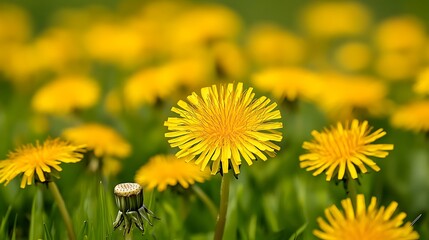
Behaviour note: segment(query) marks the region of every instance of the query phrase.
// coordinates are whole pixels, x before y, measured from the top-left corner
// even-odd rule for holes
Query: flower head
[[[338,74],[324,74],[323,84],[319,85],[321,90],[315,96],[314,101],[331,117],[336,117],[342,119],[351,118],[355,110],[363,110],[373,115],[379,115],[385,112],[387,102],[385,98],[387,94],[387,86],[380,81],[371,77],[363,76],[350,76]]]
[[[421,100],[423,101],[418,101],[410,103],[406,105],[402,106],[395,111],[391,117],[391,122],[393,126],[414,131],[417,132],[422,131],[429,132],[429,100]]]
[[[343,1],[327,2],[323,1],[314,3],[305,8],[302,17],[302,23],[305,30],[312,36],[320,38],[331,38],[347,36],[353,36],[361,34],[367,31],[371,21],[371,14],[366,6],[356,1]]]
[[[298,98],[314,98],[314,95],[320,90],[318,90],[321,84],[321,82],[317,76],[311,72],[301,68],[291,67],[284,68],[271,68],[254,75],[253,80],[254,84],[260,88],[261,90],[270,91],[276,99],[281,99],[285,98],[290,101],[294,101]]]
[[[25,188],[26,185],[31,185],[34,181],[36,176],[38,181],[43,182],[47,181],[46,173],[51,173],[52,169],[59,171],[63,169],[59,166],[61,162],[68,163],[75,163],[80,161],[83,157],[83,152],[85,152],[84,145],[73,145],[59,139],[48,139],[42,145],[37,142],[35,146],[31,144],[25,145],[17,149],[13,152],[9,153],[8,159],[0,162],[0,183],[8,184],[11,180],[22,173],[21,188]]]
[[[101,124],[93,123],[85,124],[75,127],[69,128],[64,130],[63,134],[64,138],[76,144],[85,144],[89,150],[93,150],[96,157],[101,157],[107,156],[114,157],[126,157],[130,154],[131,148],[130,144],[125,141],[113,128]]]
[[[81,76],[65,76],[57,79],[49,83],[38,90],[32,100],[33,107],[37,112],[52,114],[67,114],[77,109],[83,109],[91,107],[96,104],[99,96],[99,87],[95,81],[87,77]]]
[[[385,135],[386,133],[383,129],[379,129],[371,133],[372,127],[369,127],[367,121],[360,122],[355,119],[350,123],[346,123],[344,127],[341,123],[337,123],[337,127],[332,127],[321,132],[315,131],[311,131],[314,138],[313,142],[304,142],[302,147],[310,152],[299,156],[300,168],[306,168],[308,172],[315,170],[314,176],[318,175],[326,170],[326,180],[330,181],[335,174],[339,180],[343,179],[347,168],[348,172],[353,179],[358,178],[356,166],[363,174],[368,171],[365,165],[370,166],[374,171],[379,171],[380,169],[375,162],[368,158],[368,156],[383,158],[389,154],[386,150],[393,150],[393,144],[370,144]]]
[[[196,164],[200,165],[202,170],[212,161],[211,173],[216,174],[221,168],[221,173],[227,173],[230,166],[236,175],[239,171],[242,156],[250,166],[257,156],[263,160],[268,160],[265,154],[272,156],[281,148],[271,141],[279,142],[282,138],[281,132],[274,130],[282,128],[282,123],[273,121],[281,118],[280,111],[275,109],[277,104],[265,97],[254,99],[253,87],[243,91],[243,84],[239,82],[234,90],[234,84],[208,87],[201,89],[201,97],[194,93],[187,98],[189,103],[182,101],[177,102],[180,108],[173,107],[172,111],[180,115],[169,119],[163,124],[168,127],[169,132],[164,135],[170,138],[169,142],[172,147],[179,147],[180,151],[175,154],[179,158],[183,158],[188,162],[194,160]]]
[[[413,87],[414,92],[415,92],[422,95],[429,95],[429,68],[425,68],[424,70],[419,73],[421,74],[419,74],[416,82]]]
[[[209,171],[200,171],[200,168],[196,165],[187,164],[183,159],[179,159],[173,155],[158,155],[151,158],[148,163],[141,167],[137,172],[135,177],[135,181],[150,190],[157,187],[158,191],[164,191],[168,185],[173,186],[177,185],[179,183],[182,187],[187,188],[196,182],[203,182],[210,177]]]
[[[325,215],[328,222],[320,217],[317,220],[321,229],[313,231],[314,235],[320,239],[333,240],[352,240],[369,239],[410,240],[419,239],[418,233],[413,230],[413,228],[409,222],[403,224],[406,214],[402,212],[395,216],[394,213],[398,205],[396,202],[392,202],[387,208],[383,206],[376,208],[376,198],[372,197],[369,206],[366,206],[364,196],[360,193],[357,197],[356,205],[354,209],[350,198],[346,199],[341,202],[344,211],[341,211],[334,205],[325,210]]]

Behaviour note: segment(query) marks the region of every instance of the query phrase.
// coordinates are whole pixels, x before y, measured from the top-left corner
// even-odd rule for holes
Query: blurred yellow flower
[[[116,159],[108,157],[104,157],[106,158],[103,158],[102,168],[102,172],[103,176],[115,176],[121,171],[122,167],[121,163]]]
[[[80,126],[69,128],[64,130],[62,135],[66,139],[76,144],[85,144],[88,150],[92,150],[96,157],[121,157],[121,158],[129,156],[131,151],[131,147],[129,143],[125,140],[111,127],[96,123],[87,123],[89,124],[78,125]]]
[[[393,150],[393,144],[370,144],[385,135],[386,133],[383,129],[379,129],[371,133],[372,127],[369,127],[367,121],[360,122],[355,119],[351,123],[347,121],[344,127],[342,123],[338,122],[336,127],[333,126],[329,129],[325,129],[321,132],[314,130],[311,133],[314,138],[311,142],[304,142],[302,147],[308,151],[308,153],[302,154],[299,158],[301,168],[306,168],[307,171],[314,171],[312,175],[316,176],[325,171],[326,175],[326,180],[329,181],[334,177],[340,180],[344,178],[347,170],[347,175],[354,179],[358,178],[358,172],[365,173],[369,170],[364,166],[366,165],[376,171],[380,170],[376,163],[366,156],[371,156],[381,158],[385,158],[388,154],[387,150]]]
[[[425,28],[422,22],[417,18],[409,16],[401,16],[388,19],[382,22],[377,28],[374,36],[376,45],[380,54],[375,64],[375,68],[378,74],[382,77],[391,80],[402,80],[407,79],[412,80],[419,70],[424,60],[424,52],[427,40]]]
[[[31,33],[31,28],[27,12],[23,9],[15,5],[10,4],[4,3],[0,3],[0,47],[4,44],[18,43],[22,43],[27,40]]]
[[[210,178],[210,173],[207,168],[205,171],[201,171],[198,165],[187,163],[182,159],[178,159],[175,155],[157,155],[150,158],[148,162],[137,171],[135,177],[135,181],[149,190],[156,188],[159,192],[166,190],[167,186],[175,186],[179,183],[183,188],[187,188],[197,182],[201,183]]]
[[[135,109],[145,104],[151,105],[155,104],[157,100],[163,99],[171,94],[175,89],[177,83],[170,77],[172,73],[169,71],[165,71],[160,67],[152,67],[154,68],[145,69],[138,72],[133,75],[126,81],[124,86],[123,93],[125,104],[133,109]]]
[[[306,55],[306,45],[305,40],[301,37],[280,27],[273,24],[261,24],[251,29],[248,36],[246,49],[252,61],[259,65],[265,66],[280,65],[292,65],[301,63],[304,59]]]
[[[0,183],[8,184],[13,179],[22,173],[21,188],[25,188],[26,185],[31,185],[35,180],[42,182],[50,181],[49,173],[53,170],[60,171],[63,169],[59,166],[62,162],[67,163],[75,163],[80,161],[83,157],[83,153],[85,152],[85,145],[73,145],[59,139],[48,139],[42,144],[36,141],[36,145],[28,144],[16,149],[14,152],[10,152],[7,160],[0,161]]]
[[[357,35],[365,33],[368,29],[372,18],[370,11],[365,5],[357,1],[322,1],[320,2],[313,2],[305,8],[302,13],[301,20],[303,27],[308,33],[311,36],[319,38],[331,38]]]
[[[82,68],[83,60],[83,50],[79,43],[78,38],[75,33],[66,29],[53,28],[46,31],[36,39],[33,44],[39,64],[46,70],[50,70],[58,72],[69,72],[75,69]]]
[[[125,103],[132,108],[137,108],[145,104],[154,105],[157,100],[161,100],[171,96],[172,93],[176,93],[180,88],[191,89],[198,87],[207,82],[211,72],[212,71],[209,64],[208,59],[197,57],[190,57],[186,58],[172,60],[160,66],[144,69],[132,75],[126,82],[124,86],[123,93]]]
[[[399,52],[388,52],[390,53],[385,53],[379,56],[375,63],[375,69],[378,75],[383,78],[389,80],[394,81],[409,80],[413,80],[422,66],[423,61],[421,56],[417,56],[413,53]]]
[[[390,18],[380,23],[376,29],[375,36],[375,42],[377,46],[381,51],[385,52],[400,51],[398,52],[411,51],[421,51],[425,47],[426,41],[426,33],[424,24],[418,19],[412,16],[398,16],[396,17]]]
[[[260,89],[269,92],[277,99],[281,99],[285,98],[290,101],[294,101],[298,98],[310,99],[309,98],[313,99],[315,94],[319,91],[321,84],[320,79],[313,73],[303,68],[285,67],[283,68],[280,67],[276,68],[270,68],[253,75],[252,80],[255,85]]]
[[[416,101],[400,107],[395,111],[391,117],[391,124],[396,127],[414,131],[417,132],[423,131],[424,132],[429,132],[429,100],[422,100],[420,101]]]
[[[247,66],[246,65],[246,60],[242,51],[238,45],[231,42],[217,42],[213,47],[213,51],[214,59],[216,66],[217,75],[221,78],[232,79],[241,79],[245,75]]]
[[[423,69],[418,75],[417,81],[416,82],[413,87],[414,92],[424,95],[429,95],[429,67]]]
[[[327,113],[330,117],[342,119],[347,119],[351,118],[356,110],[362,111],[362,110],[372,115],[380,115],[385,113],[387,102],[385,98],[387,93],[387,88],[384,83],[373,78],[364,76],[351,76],[335,74],[326,74],[322,76],[323,78],[323,84],[314,101]]]
[[[313,230],[314,235],[320,239],[327,240],[359,240],[363,239],[374,240],[382,239],[397,240],[410,240],[419,239],[419,234],[415,231],[409,222],[404,223],[406,214],[402,212],[395,216],[394,213],[398,206],[397,202],[391,202],[387,208],[383,206],[376,208],[377,201],[376,197],[372,197],[369,206],[366,207],[364,195],[358,194],[356,201],[356,206],[353,206],[350,198],[341,201],[343,211],[341,211],[334,205],[324,210],[327,221],[320,217],[317,220],[321,230]]]
[[[190,48],[194,48],[197,46],[208,46],[213,42],[220,40],[228,40],[235,39],[241,28],[241,21],[237,15],[231,10],[224,6],[212,4],[200,5],[191,7],[186,11],[185,11],[174,20],[169,28],[171,36],[167,38],[172,42],[167,45],[173,47],[170,49],[174,52],[181,52],[186,51]]]
[[[96,60],[109,63],[117,64],[122,67],[132,67],[141,61],[146,58],[145,49],[152,45],[150,34],[146,38],[146,34],[142,33],[143,23],[138,24],[140,25],[121,23],[112,23],[103,21],[94,24],[88,29],[83,38],[85,48],[89,55]]]
[[[282,138],[282,133],[276,130],[282,128],[282,123],[273,121],[281,118],[280,111],[275,109],[277,104],[265,97],[254,99],[253,87],[243,91],[243,83],[238,83],[236,87],[232,84],[208,87],[201,89],[201,97],[194,92],[187,98],[189,103],[181,100],[177,103],[180,108],[173,107],[172,111],[176,113],[181,117],[171,117],[163,124],[168,127],[168,131],[165,135],[169,140],[171,147],[179,147],[180,151],[176,153],[176,156],[189,162],[195,160],[196,164],[201,166],[202,171],[211,162],[211,172],[214,176],[217,172],[226,173],[231,166],[235,174],[240,174],[241,156],[250,166],[257,157],[263,160],[268,160],[265,154],[272,156],[281,148],[271,141],[280,142]]]
[[[352,41],[339,46],[334,53],[334,57],[337,64],[343,69],[351,72],[363,70],[369,66],[372,56],[371,49],[367,44],[360,42],[356,42]]]
[[[85,76],[62,76],[48,83],[37,91],[32,100],[32,106],[34,110],[41,113],[56,114],[68,114],[77,109],[82,109],[89,108],[95,105],[98,100],[100,90],[97,82],[90,78]]]

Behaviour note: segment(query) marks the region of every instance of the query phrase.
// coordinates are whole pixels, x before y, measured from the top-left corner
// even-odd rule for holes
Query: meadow
[[[427,3],[420,1],[270,1],[251,4],[230,1],[78,1],[60,2],[19,0],[0,2],[0,193],[0,239],[228,239],[270,239],[429,239],[429,49]],[[117,187],[120,183],[139,183]]]

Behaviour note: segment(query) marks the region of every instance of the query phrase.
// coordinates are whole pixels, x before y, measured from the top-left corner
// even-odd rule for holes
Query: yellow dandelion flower
[[[179,159],[173,155],[157,155],[150,158],[148,162],[144,165],[136,172],[135,179],[136,182],[150,190],[156,187],[159,192],[164,191],[169,186],[175,186],[179,183],[184,189],[198,182],[202,183],[210,177],[210,173],[207,168],[206,171],[201,171],[198,165],[186,163],[183,159]]]
[[[323,84],[320,89],[314,100],[316,104],[332,118],[346,119],[353,117],[354,110],[363,110],[372,115],[381,115],[385,113],[386,109],[387,101],[385,98],[387,94],[387,88],[385,84],[377,79],[365,76],[350,76],[334,74],[328,74],[323,76]]]
[[[381,51],[386,52],[396,51],[400,52],[415,51],[422,51],[425,46],[426,42],[426,33],[424,24],[418,19],[412,16],[398,16],[396,17],[390,18],[380,23],[377,27],[375,33],[375,41],[377,46]]]
[[[24,42],[30,35],[31,30],[29,18],[27,12],[19,6],[5,3],[4,2],[0,4],[0,45],[10,43]]]
[[[91,107],[96,104],[99,97],[100,88],[95,81],[85,76],[63,76],[47,84],[37,91],[32,100],[32,107],[38,112],[52,114],[67,114],[77,109],[83,109]]]
[[[264,70],[256,74],[252,78],[253,82],[258,88],[262,90],[271,92],[275,98],[280,99],[286,98],[290,101],[294,101],[299,97],[308,98],[312,99],[314,95],[318,93],[320,88],[321,82],[317,76],[313,73],[305,69],[301,68],[289,67],[283,68],[272,68]]]
[[[379,129],[371,133],[372,127],[368,126],[368,121],[360,122],[354,118],[350,125],[348,121],[344,126],[339,121],[336,127],[331,126],[331,129],[325,129],[321,133],[315,130],[311,133],[314,138],[312,142],[304,142],[302,147],[310,152],[304,154],[299,157],[301,168],[306,168],[307,171],[314,171],[313,175],[315,176],[325,171],[327,176],[325,180],[330,181],[335,174],[339,180],[343,179],[347,169],[350,176],[355,180],[358,176],[357,167],[360,172],[364,173],[368,172],[366,165],[376,171],[380,170],[379,166],[367,156],[371,156],[381,158],[385,158],[388,154],[387,150],[393,150],[393,144],[371,144],[386,134],[383,129]]]
[[[396,127],[414,131],[417,132],[422,131],[429,132],[429,100],[421,100],[423,101],[418,101],[402,106],[395,111],[391,117],[391,124]]]
[[[241,79],[245,75],[246,69],[246,61],[244,55],[238,45],[234,44],[230,42],[218,42],[213,47],[213,53],[216,63],[216,69],[218,76],[222,78],[233,79]]]
[[[414,92],[424,95],[429,95],[429,67],[427,68],[426,68],[419,73],[417,80],[413,87]]]
[[[104,157],[106,158],[103,158],[102,170],[103,176],[114,176],[118,174],[122,169],[122,166],[120,161],[116,159],[108,157]]]
[[[243,91],[243,83],[238,83],[235,89],[233,84],[208,87],[201,89],[201,97],[194,92],[187,98],[189,103],[181,100],[177,103],[180,108],[173,107],[172,111],[180,115],[180,117],[171,117],[163,124],[168,127],[169,132],[164,135],[168,138],[173,138],[168,141],[172,147],[179,147],[180,151],[175,154],[179,158],[183,158],[188,162],[194,160],[196,164],[201,166],[203,171],[211,160],[211,174],[216,174],[220,168],[221,173],[227,173],[230,166],[235,174],[239,174],[242,156],[250,166],[257,157],[263,160],[268,160],[265,154],[272,156],[281,148],[271,141],[279,142],[282,138],[282,133],[276,130],[282,128],[282,123],[273,121],[281,118],[280,111],[275,109],[277,105],[267,98],[263,97],[254,100],[253,87]]]
[[[43,182],[48,181],[46,174],[51,172],[53,169],[57,171],[62,171],[62,168],[59,166],[62,162],[67,163],[75,163],[80,161],[83,157],[83,152],[85,152],[85,145],[73,145],[59,139],[48,139],[42,145],[37,142],[35,146],[31,144],[25,145],[17,149],[13,152],[9,153],[8,159],[0,162],[0,183],[5,182],[5,186],[7,184],[18,175],[22,174],[21,188],[25,188],[26,185],[31,185],[36,177],[38,181]]]
[[[64,130],[62,135],[66,139],[76,144],[85,144],[89,150],[93,150],[96,157],[104,157],[108,156],[113,157],[128,157],[131,151],[131,147],[129,143],[125,140],[112,128],[101,124],[93,123],[85,124],[75,127],[69,128]]]
[[[125,104],[133,109],[135,109],[143,105],[147,104],[151,105],[155,104],[157,100],[162,99],[172,93],[175,89],[177,82],[173,81],[174,78],[171,78],[171,71],[165,71],[160,67],[152,67],[154,68],[145,69],[138,72],[131,76],[126,82],[123,91],[123,93]]]
[[[278,26],[271,24],[255,26],[250,32],[247,42],[247,50],[252,60],[260,65],[299,64],[304,60],[306,53],[306,44],[303,38]]]
[[[320,2],[314,3],[305,8],[302,14],[302,23],[305,30],[311,35],[315,37],[325,38],[329,38],[358,35],[366,32],[371,22],[371,14],[366,6],[356,1],[336,1],[334,2]]]
[[[169,29],[171,36],[167,37],[172,41],[169,45],[173,52],[187,50],[196,46],[205,46],[213,41],[234,39],[240,30],[241,26],[241,21],[235,12],[224,6],[212,4],[203,5],[195,6],[184,12],[175,19]]]
[[[84,35],[83,40],[85,48],[91,57],[97,60],[104,62],[117,64],[123,67],[133,67],[144,55],[144,51],[146,47],[146,44],[151,45],[147,41],[148,39],[145,34],[141,34],[140,30],[135,25],[123,23],[122,24],[105,22],[102,21],[93,25]]]
[[[391,202],[388,207],[381,206],[377,209],[377,201],[376,197],[372,197],[369,206],[366,207],[364,195],[358,194],[356,201],[356,205],[354,208],[350,198],[341,201],[343,211],[341,211],[334,205],[324,210],[327,221],[320,217],[317,220],[321,230],[314,230],[313,234],[320,239],[327,240],[359,240],[363,239],[374,240],[378,239],[401,240],[410,240],[419,239],[419,234],[415,231],[409,222],[404,223],[406,214],[402,212],[395,216],[394,213],[398,206],[397,202]]]
[[[343,69],[347,71],[359,71],[365,69],[369,64],[371,60],[371,50],[368,44],[360,42],[349,42],[340,46],[335,50],[334,57],[337,64]]]

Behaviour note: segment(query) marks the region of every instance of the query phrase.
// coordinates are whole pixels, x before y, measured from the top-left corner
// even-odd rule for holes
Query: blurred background
[[[170,147],[165,136],[164,120],[175,115],[170,110],[179,100],[212,84],[244,82],[245,88],[252,87],[258,96],[267,96],[278,103],[283,123],[281,149],[277,156],[265,162],[259,161],[252,166],[242,165],[241,175],[232,183],[225,239],[311,239],[315,238],[312,232],[317,226],[316,218],[323,215],[323,210],[333,204],[339,205],[346,196],[342,183],[326,182],[324,174],[315,177],[299,167],[299,155],[303,154],[302,142],[312,140],[311,131],[355,118],[368,121],[374,129],[383,128],[388,134],[377,142],[395,144],[395,149],[384,159],[375,159],[382,171],[361,175],[359,191],[364,193],[367,201],[374,195],[385,206],[394,200],[399,203],[398,211],[406,212],[408,222],[423,214],[414,227],[423,239],[429,239],[429,222],[427,215],[429,208],[429,72],[428,3],[424,1],[321,1],[275,0],[254,2],[234,1],[56,1],[0,0],[0,159],[7,159],[7,154],[20,145],[61,136],[65,129],[88,123],[96,123],[112,128],[132,146],[130,153],[104,162],[96,174],[88,168],[89,163],[65,164],[57,182],[70,210],[77,233],[83,233],[90,239],[120,239],[121,233],[110,228],[116,214],[112,193],[115,184],[134,181],[137,170],[153,156],[159,154],[174,154],[177,150]],[[19,239],[46,239],[46,232],[50,232],[56,239],[64,239],[65,232],[51,198],[42,185],[19,189],[19,180],[0,188],[0,236],[10,240],[13,234]],[[188,189],[173,187],[163,191],[151,190],[146,193],[145,202],[162,219],[147,229],[144,239],[211,239],[215,222],[202,202]],[[219,200],[220,176],[216,175],[206,182],[197,184],[217,204]],[[136,238],[141,233],[134,231]]]

